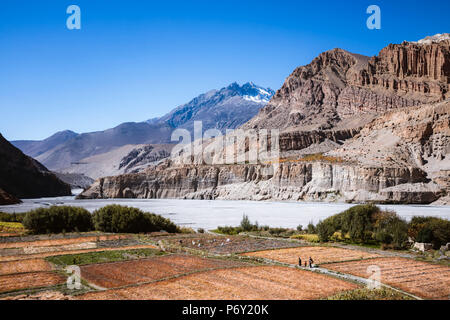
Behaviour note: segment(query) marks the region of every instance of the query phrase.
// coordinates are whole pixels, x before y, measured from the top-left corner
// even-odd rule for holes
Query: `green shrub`
[[[117,233],[144,233],[161,231],[163,230],[170,233],[175,233],[181,230],[176,225],[168,219],[162,217],[162,216],[149,213],[145,213],[139,209],[130,207],[126,207],[118,205],[110,205],[94,211],[92,218],[95,229],[99,231]]]
[[[241,227],[235,227],[227,226],[221,227],[220,225],[217,230],[220,233],[228,235],[236,235],[244,231],[243,230]]]
[[[336,230],[334,226],[330,220],[329,221],[325,220],[326,221],[320,221],[317,226],[317,233],[320,241],[323,242],[328,242],[333,235],[336,231]]]
[[[92,230],[91,214],[87,210],[78,207],[64,206],[53,206],[49,208],[38,208],[27,213],[23,219],[23,224],[30,232],[38,234],[51,233],[74,232],[84,232]]]
[[[450,221],[444,219],[433,217],[413,217],[408,227],[408,235],[412,238],[417,242],[433,243],[434,249],[438,249],[443,245],[450,242]]]
[[[253,230],[255,226],[251,223],[248,216],[244,214],[243,217],[243,218],[240,224],[241,229],[246,232],[251,231]]]
[[[307,227],[307,233],[310,234],[315,234],[317,233],[317,229],[316,228],[312,222],[310,222]]]
[[[20,223],[23,221],[23,217],[24,219],[26,213],[13,213],[11,214],[0,212],[0,221],[3,222],[16,222]]]
[[[330,217],[319,223],[317,227],[317,231],[322,242],[323,241],[329,241],[330,238],[334,233],[339,231],[343,234],[348,234],[351,241],[354,242],[360,242],[365,243],[371,240],[373,229],[373,218],[376,213],[380,212],[380,209],[374,205],[371,204],[367,205],[359,205],[352,207],[345,211],[336,215]]]
[[[387,245],[392,245],[393,248],[399,249],[404,248],[407,242],[408,238],[408,226],[407,222],[399,217],[395,212],[387,211],[380,211],[373,216],[374,224],[375,238],[381,243]]]
[[[394,212],[386,211],[382,211],[375,205],[370,204],[368,205],[361,205],[355,206],[343,212],[328,218],[318,224],[317,229],[320,241],[325,242],[330,240],[337,241],[344,241],[348,240],[353,243],[361,243],[368,244],[376,242],[398,249],[404,248],[407,242],[408,236],[408,224]]]
[[[203,234],[205,233],[205,230],[203,228],[199,228],[197,231],[198,233]]]

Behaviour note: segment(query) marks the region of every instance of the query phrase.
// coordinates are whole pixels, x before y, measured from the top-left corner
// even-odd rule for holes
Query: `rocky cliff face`
[[[348,126],[348,118],[360,117],[360,123],[354,122],[353,127],[360,127],[368,122],[363,116],[369,114],[375,115],[392,110],[445,100],[448,96],[450,79],[450,40],[445,40],[437,43],[425,44],[410,43],[392,44],[382,50],[378,56],[370,58],[339,49],[335,49],[321,54],[308,65],[297,68],[287,79],[282,88],[278,90],[268,105],[261,110],[259,114],[245,125],[246,128],[272,128],[307,131],[315,129],[323,130]]]
[[[0,188],[6,193],[16,198],[34,198],[45,197],[64,196],[71,195],[71,187],[60,180],[37,161],[25,155],[0,135]]]
[[[267,167],[260,165],[204,166],[188,166],[168,168],[153,168],[144,174],[132,174],[113,177],[101,178],[94,183],[89,190],[83,193],[79,198],[141,198],[145,199],[162,198],[207,199],[248,200],[290,200],[297,201],[301,200],[316,201],[365,201],[423,203],[434,201],[439,197],[438,192],[422,192],[418,194],[411,194],[402,198],[396,198],[387,193],[385,195],[379,194],[387,188],[401,184],[427,183],[426,173],[417,168],[360,167],[348,164],[336,164],[316,162],[307,163],[286,163],[281,165],[273,175],[265,175]]]
[[[221,161],[228,149],[237,154],[247,154],[250,142],[224,147],[214,154],[211,166],[199,160],[201,152],[191,157],[196,165],[184,165],[181,154],[143,173],[98,179],[91,188],[81,195],[82,198],[173,198],[259,200],[313,200],[361,202],[366,201],[397,203],[430,203],[448,194],[450,141],[449,124],[450,105],[448,100],[449,78],[449,41],[445,39],[439,42],[409,43],[388,46],[376,57],[370,58],[337,49],[323,53],[310,64],[296,69],[258,115],[244,125],[242,129],[280,129],[280,159],[270,164],[245,164],[223,165]],[[207,141],[208,146],[220,145],[220,140]],[[323,155],[311,157],[305,155],[319,153]]]

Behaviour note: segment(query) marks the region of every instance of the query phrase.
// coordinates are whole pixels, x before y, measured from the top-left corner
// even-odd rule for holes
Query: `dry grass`
[[[284,249],[273,250],[245,253],[245,256],[264,258],[284,263],[293,264],[298,264],[298,258],[301,257],[303,262],[308,260],[310,256],[316,264],[345,261],[378,257],[379,255],[370,253],[363,251],[354,250],[338,248],[312,246],[314,247],[303,247]]]
[[[0,276],[0,293],[4,293],[6,292],[34,288],[51,286],[64,283],[66,280],[66,278],[60,275],[50,272],[33,272],[31,273],[26,273],[18,275],[4,275]]]
[[[432,299],[449,299],[450,295],[450,268],[446,266],[438,265],[402,258],[381,258],[370,260],[341,263],[326,265],[326,268],[332,270],[340,272],[347,273],[366,278],[370,276],[367,272],[367,268],[374,265],[380,267],[381,271],[381,282],[392,286],[423,298]]]
[[[81,269],[82,277],[89,282],[101,287],[107,288],[111,288],[152,281],[192,272],[216,268],[222,268],[234,266],[242,266],[242,264],[237,262],[222,260],[207,259],[194,256],[180,255],[157,256],[149,259],[122,262],[98,264],[82,266]]]
[[[52,269],[51,265],[43,259],[31,259],[27,260],[16,261],[6,262],[0,262],[0,275],[4,275],[29,272],[47,271],[51,271]]]
[[[143,299],[150,300],[312,300],[330,296],[342,291],[357,289],[356,285],[341,280],[310,272],[291,268],[270,266],[250,267],[208,271],[169,280],[134,287],[90,293],[79,298],[89,300],[108,300],[122,299],[139,300]]]

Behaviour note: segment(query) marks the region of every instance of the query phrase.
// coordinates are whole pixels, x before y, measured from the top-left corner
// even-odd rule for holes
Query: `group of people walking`
[[[312,268],[313,266],[314,261],[313,261],[312,257],[309,257],[309,259],[307,262],[305,259],[304,263],[304,267],[308,267],[309,265],[309,268]],[[303,266],[302,264],[302,260],[300,256],[299,259],[299,266],[301,267]]]

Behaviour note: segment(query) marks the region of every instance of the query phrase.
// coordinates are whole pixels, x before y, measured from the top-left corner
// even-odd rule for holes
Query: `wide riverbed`
[[[72,197],[31,199],[23,200],[23,204],[8,206],[0,206],[0,211],[11,213],[23,212],[40,207],[47,207],[53,205],[62,205],[79,206],[85,208],[91,212],[101,207],[111,204],[117,204],[136,207],[148,212],[156,213],[168,218],[180,225],[196,228],[212,229],[223,225],[238,226],[244,214],[247,214],[252,222],[258,221],[259,225],[268,225],[274,227],[296,228],[300,224],[305,227],[310,222],[316,223],[332,215],[340,212],[352,206],[351,204],[333,203],[280,202],[227,201],[174,200],[170,199],[153,200],[125,199],[103,200],[76,200]],[[379,205],[384,209],[393,210],[405,219],[410,220],[412,216],[433,216],[450,219],[450,206],[391,205]]]

